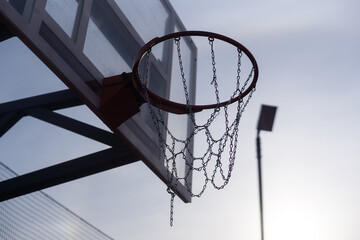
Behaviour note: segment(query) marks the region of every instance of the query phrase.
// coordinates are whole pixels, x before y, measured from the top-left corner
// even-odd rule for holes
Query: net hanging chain
[[[215,89],[215,92],[217,103],[220,103],[220,101],[218,87],[216,71],[216,68],[215,55],[213,43],[214,43],[214,38],[210,38],[210,37],[208,38],[211,49],[212,68],[213,74],[213,78],[211,82],[211,85],[213,85]]]
[[[165,121],[163,119],[162,114],[159,108],[155,109],[149,102],[149,94],[147,90],[147,87],[149,83],[150,62],[151,48],[147,53],[145,59],[145,70],[144,79],[142,87],[148,107],[150,115],[154,124],[156,130],[158,134],[159,145],[163,155],[165,156],[166,152],[165,148],[168,149],[168,145],[167,145],[162,133],[164,131],[163,127],[166,127]],[[170,185],[173,180],[174,175],[174,171],[171,171],[171,175],[168,170],[167,175],[168,182],[167,191],[171,195],[170,202],[170,226],[173,226],[173,213],[175,196],[176,196],[175,192],[171,189]],[[169,161],[165,161],[166,169],[170,169]],[[176,148],[175,147],[175,141],[172,141],[172,149]],[[171,168],[175,169],[174,166]],[[174,160],[173,164],[176,162]],[[171,152],[174,154],[174,151]]]
[[[255,88],[251,90],[245,99],[241,99],[232,104],[236,104],[236,113],[232,122],[229,119],[229,111],[228,107],[230,103],[222,107],[218,106],[213,109],[205,123],[199,124],[195,118],[195,114],[191,111],[188,84],[185,74],[181,52],[181,37],[174,38],[181,78],[186,104],[190,110],[187,114],[191,124],[191,129],[186,139],[180,139],[173,135],[168,127],[164,117],[164,112],[160,109],[158,104],[156,108],[150,104],[147,88],[149,82],[150,62],[151,48],[146,54],[145,61],[145,71],[142,80],[142,87],[152,121],[153,121],[157,133],[159,145],[162,153],[167,171],[167,192],[171,195],[170,204],[170,226],[173,226],[174,200],[176,195],[174,191],[181,180],[192,197],[201,197],[210,182],[216,190],[223,189],[228,183],[234,168],[237,144],[238,144],[238,134],[240,119],[254,92]],[[251,80],[254,73],[254,66],[245,80],[241,85],[241,69],[243,52],[237,48],[236,88],[230,99],[231,100],[243,93]],[[214,38],[208,38],[211,53],[212,75],[211,85],[213,85],[216,102],[220,103],[214,46]],[[203,131],[206,138],[207,148],[202,155],[196,157],[192,149],[193,137]],[[198,172],[203,174],[204,178],[204,183],[199,192],[194,193],[191,185],[187,179],[194,172]],[[225,130],[221,137],[215,138],[210,128],[223,110]],[[186,168],[185,176],[179,176],[176,163],[180,161],[184,161]],[[227,171],[225,171],[222,156],[226,149],[228,150],[228,158]],[[193,166],[195,162],[200,163],[197,167]],[[213,170],[207,169],[213,164]],[[221,183],[215,183],[221,179]]]
[[[175,37],[174,41],[177,47],[177,51],[179,64],[180,72],[183,85],[186,102],[187,106],[191,105],[190,104],[188,89],[187,85],[184,71],[182,58],[181,54],[180,43],[180,37],[176,38]]]

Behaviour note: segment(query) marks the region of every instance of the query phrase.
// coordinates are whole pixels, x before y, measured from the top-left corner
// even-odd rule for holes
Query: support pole
[[[257,135],[256,141],[257,151],[257,157],[258,175],[259,194],[260,213],[260,217],[261,233],[261,240],[264,240],[264,232],[263,213],[263,201],[262,184],[262,180],[261,161],[261,149],[260,134],[260,130],[258,130]]]

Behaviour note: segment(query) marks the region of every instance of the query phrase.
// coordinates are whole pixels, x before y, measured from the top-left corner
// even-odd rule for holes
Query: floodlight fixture
[[[259,130],[272,131],[274,121],[277,108],[277,107],[274,106],[262,105],[259,119],[257,129]]]

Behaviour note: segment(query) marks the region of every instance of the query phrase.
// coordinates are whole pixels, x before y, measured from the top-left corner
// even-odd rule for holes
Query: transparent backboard
[[[104,117],[100,111],[100,100],[103,78],[112,76],[131,71],[136,53],[144,44],[153,38],[177,31],[185,31],[184,27],[168,0],[146,0],[140,1],[116,0],[0,0],[0,20],[10,29],[95,113],[98,117],[104,121]],[[158,142],[157,135],[147,108],[144,104],[140,112],[117,128],[116,133],[143,162],[160,178],[166,183],[168,178],[167,172]],[[150,74],[154,77],[150,84],[153,90],[161,95],[176,98],[178,86],[171,82],[172,75],[179,71],[173,62],[176,53],[172,44],[161,44],[152,53]],[[166,118],[169,126],[181,135],[190,126],[184,118],[169,114]],[[190,40],[183,50],[183,62],[189,66],[196,66],[196,47]],[[176,191],[181,199],[186,202],[191,202],[190,194],[182,184],[178,184]],[[187,73],[190,82],[195,83],[195,67],[190,67],[191,71]],[[185,173],[186,165],[177,167]],[[187,181],[191,183],[191,175]]]

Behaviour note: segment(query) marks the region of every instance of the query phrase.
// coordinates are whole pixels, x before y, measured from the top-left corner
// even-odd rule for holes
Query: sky
[[[143,163],[139,162],[44,190],[48,194],[114,239],[221,239],[260,239],[259,207],[255,141],[257,124],[261,103],[278,107],[273,132],[261,132],[263,176],[264,224],[265,240],[302,239],[315,240],[360,239],[360,230],[357,224],[360,220],[360,149],[357,144],[360,134],[360,80],[360,41],[359,14],[360,4],[357,0],[247,1],[232,0],[224,1],[180,1],[170,0],[172,5],[188,30],[201,30],[217,32],[235,39],[247,47],[254,54],[259,66],[259,80],[256,91],[241,120],[236,164],[229,185],[222,191],[208,189],[204,195],[187,205],[179,199],[175,200],[174,227],[169,227],[169,207],[170,199],[165,186]],[[31,118],[24,118],[0,139],[0,160],[20,174],[107,148],[100,144]],[[0,76],[4,86],[0,90],[0,100],[3,102],[66,88],[17,38],[0,43]],[[84,106],[59,111],[62,113],[104,128],[103,124]]]

